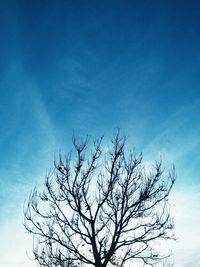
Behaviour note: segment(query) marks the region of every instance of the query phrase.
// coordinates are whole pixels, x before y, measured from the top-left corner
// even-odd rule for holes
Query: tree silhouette
[[[111,266],[124,267],[125,263],[131,260],[145,265],[150,266],[169,256],[161,253],[159,249],[158,240],[173,239],[173,222],[170,216],[168,206],[168,197],[175,180],[174,169],[165,176],[160,162],[156,162],[152,169],[145,172],[145,166],[142,162],[142,155],[137,156],[132,152],[126,152],[126,139],[117,131],[111,141],[111,147],[106,147],[102,145],[103,138],[93,140],[92,151],[88,151],[89,142],[88,138],[79,140],[73,136],[73,151],[63,158],[61,154],[55,162],[55,169],[46,174],[44,191],[40,193],[35,188],[31,194],[24,212],[25,218],[25,226],[29,233],[33,234],[34,238],[33,253],[40,266],[63,267],[72,266],[91,266],[102,267]]]

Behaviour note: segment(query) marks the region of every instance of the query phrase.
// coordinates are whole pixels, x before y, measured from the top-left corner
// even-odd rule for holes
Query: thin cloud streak
[[[145,147],[144,152],[145,155],[152,155],[152,157],[162,157],[165,162],[172,163],[176,164],[177,161],[187,156],[192,150],[196,149],[200,146],[199,133],[200,128],[199,123],[198,111],[200,107],[200,103],[199,99],[191,104],[180,109],[160,125],[160,131],[154,139],[150,140],[149,144]],[[196,122],[195,127],[193,127],[194,119]],[[188,156],[188,161],[190,158]]]

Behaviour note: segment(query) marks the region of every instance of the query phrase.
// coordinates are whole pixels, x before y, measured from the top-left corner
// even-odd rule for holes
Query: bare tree
[[[64,157],[60,155],[58,160],[55,160],[55,168],[46,175],[44,191],[39,193],[35,188],[31,194],[25,209],[25,227],[34,237],[33,251],[35,258],[41,266],[55,267],[82,266],[92,265],[98,267],[114,266],[121,267],[126,266],[125,263],[131,260],[143,265],[152,266],[168,256],[160,253],[158,242],[160,240],[173,239],[173,222],[170,216],[168,206],[168,197],[175,180],[174,169],[165,176],[160,162],[155,163],[151,170],[145,171],[145,166],[142,162],[142,155],[137,156],[134,152],[127,152],[125,147],[126,138],[121,136],[118,130],[112,139],[110,148],[101,145],[103,138],[95,139],[92,146],[92,151],[88,151],[88,138],[79,140],[73,137],[73,144],[74,150]]]

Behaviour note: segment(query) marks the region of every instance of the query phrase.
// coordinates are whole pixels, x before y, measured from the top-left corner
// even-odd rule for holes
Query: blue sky
[[[7,1],[0,0],[0,29],[1,34],[0,51],[0,120],[1,124],[0,137],[1,156],[0,161],[0,222],[2,226],[0,230],[0,246],[4,247],[0,256],[0,266],[24,267],[35,266],[26,256],[30,243],[21,225],[23,204],[33,186],[42,183],[46,168],[52,166],[54,155],[60,148],[64,151],[70,148],[71,136],[74,130],[78,135],[104,135],[108,139],[115,127],[120,127],[128,137],[128,142],[135,147],[137,151],[143,151],[145,161],[162,158],[166,166],[176,165],[178,178],[172,198],[175,204],[173,212],[177,214],[177,233],[181,237],[174,254],[176,266],[195,266],[197,259],[196,250],[200,248],[199,244],[186,234],[189,223],[196,235],[200,221],[200,179],[199,175],[200,149],[200,74],[200,3],[196,1],[152,1],[148,0],[138,1],[99,1],[79,0]],[[189,252],[184,243],[193,244],[193,249]],[[180,256],[183,251],[185,256],[184,263]],[[18,252],[15,246],[21,244]],[[195,263],[191,264],[195,254]]]

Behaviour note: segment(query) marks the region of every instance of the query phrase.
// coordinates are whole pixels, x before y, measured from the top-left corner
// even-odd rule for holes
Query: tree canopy
[[[33,253],[40,266],[55,267],[80,266],[92,266],[99,267],[114,266],[121,267],[126,266],[126,262],[131,261],[150,266],[169,256],[160,252],[158,243],[160,240],[173,239],[174,235],[173,231],[174,225],[169,210],[168,197],[175,181],[175,173],[174,168],[168,173],[164,172],[161,162],[157,162],[150,168],[146,169],[142,159],[142,155],[137,155],[132,151],[128,150],[126,144],[126,138],[121,136],[118,130],[111,140],[111,144],[103,145],[103,137],[93,140],[91,145],[89,138],[84,139],[72,138],[73,150],[65,156],[60,155],[54,163],[54,169],[48,172],[45,177],[44,190],[41,191],[35,188],[31,194],[24,211],[26,228],[34,237]]]

